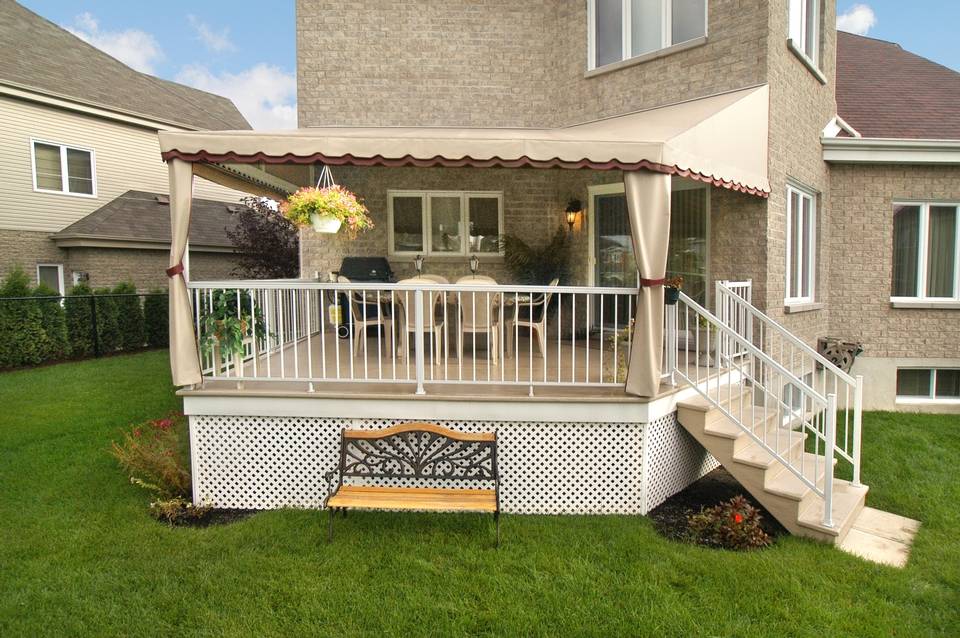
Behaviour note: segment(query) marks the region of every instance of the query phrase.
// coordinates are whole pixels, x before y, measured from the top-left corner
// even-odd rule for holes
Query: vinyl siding
[[[156,131],[0,96],[0,229],[56,232],[85,216],[130,189],[161,193],[168,193],[167,167],[161,160]],[[95,150],[97,197],[86,197],[34,192],[31,162],[31,138]],[[197,178],[194,193],[196,197],[226,201],[237,201],[244,194]]]

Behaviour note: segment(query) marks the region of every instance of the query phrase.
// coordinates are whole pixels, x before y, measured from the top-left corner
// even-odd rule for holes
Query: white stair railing
[[[814,492],[824,500],[823,525],[832,527],[833,461],[836,451],[836,394],[821,392],[750,340],[739,330],[725,323],[682,292],[678,304],[668,307],[668,312],[675,314],[676,334],[668,338],[678,347],[675,375],[690,384],[703,397]]]
[[[824,397],[832,394],[837,397],[836,416],[837,434],[836,453],[852,465],[852,478],[855,485],[860,485],[860,465],[863,378],[852,376],[838,367],[802,340],[751,304],[749,282],[735,282],[719,281],[716,285],[716,304],[719,319],[737,332]],[[731,348],[725,348],[720,357],[737,355]]]

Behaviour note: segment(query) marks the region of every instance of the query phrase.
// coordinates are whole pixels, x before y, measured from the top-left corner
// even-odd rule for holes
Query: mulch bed
[[[183,519],[172,525],[174,527],[181,527],[202,528],[233,523],[248,518],[257,512],[257,510],[231,509],[210,509],[203,516],[196,518]]]
[[[711,507],[739,495],[744,495],[752,505],[761,511],[761,528],[775,541],[777,537],[788,533],[736,480],[725,468],[719,467],[668,499],[648,514],[658,532],[668,538],[680,541],[686,541],[687,519],[689,515],[698,513],[702,508]]]

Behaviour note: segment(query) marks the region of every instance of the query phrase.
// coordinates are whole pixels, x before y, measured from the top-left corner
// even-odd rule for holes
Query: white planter
[[[342,222],[335,217],[328,215],[320,215],[315,213],[310,215],[310,220],[314,231],[321,233],[337,233],[341,226]]]

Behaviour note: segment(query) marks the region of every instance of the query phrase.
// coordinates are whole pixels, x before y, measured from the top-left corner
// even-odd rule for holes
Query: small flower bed
[[[690,540],[695,543],[712,547],[736,550],[746,550],[766,547],[772,543],[772,538],[761,528],[761,519],[759,511],[749,503],[745,497],[739,495],[714,507],[702,509],[700,513],[688,516],[688,532]]]
[[[184,448],[186,441],[186,419],[182,414],[174,413],[163,418],[154,419],[132,427],[122,435],[121,440],[113,442],[110,452],[128,474],[130,482],[154,494],[156,498],[150,505],[150,512],[156,519],[172,525],[188,523],[203,518],[211,509],[206,506],[194,506],[191,500],[191,478]]]
[[[367,208],[355,194],[339,185],[334,185],[329,187],[319,188],[305,187],[292,194],[280,206],[281,211],[286,218],[299,227],[310,227],[312,215],[335,218],[345,225],[348,235],[354,239],[358,232],[371,229],[374,225]]]

